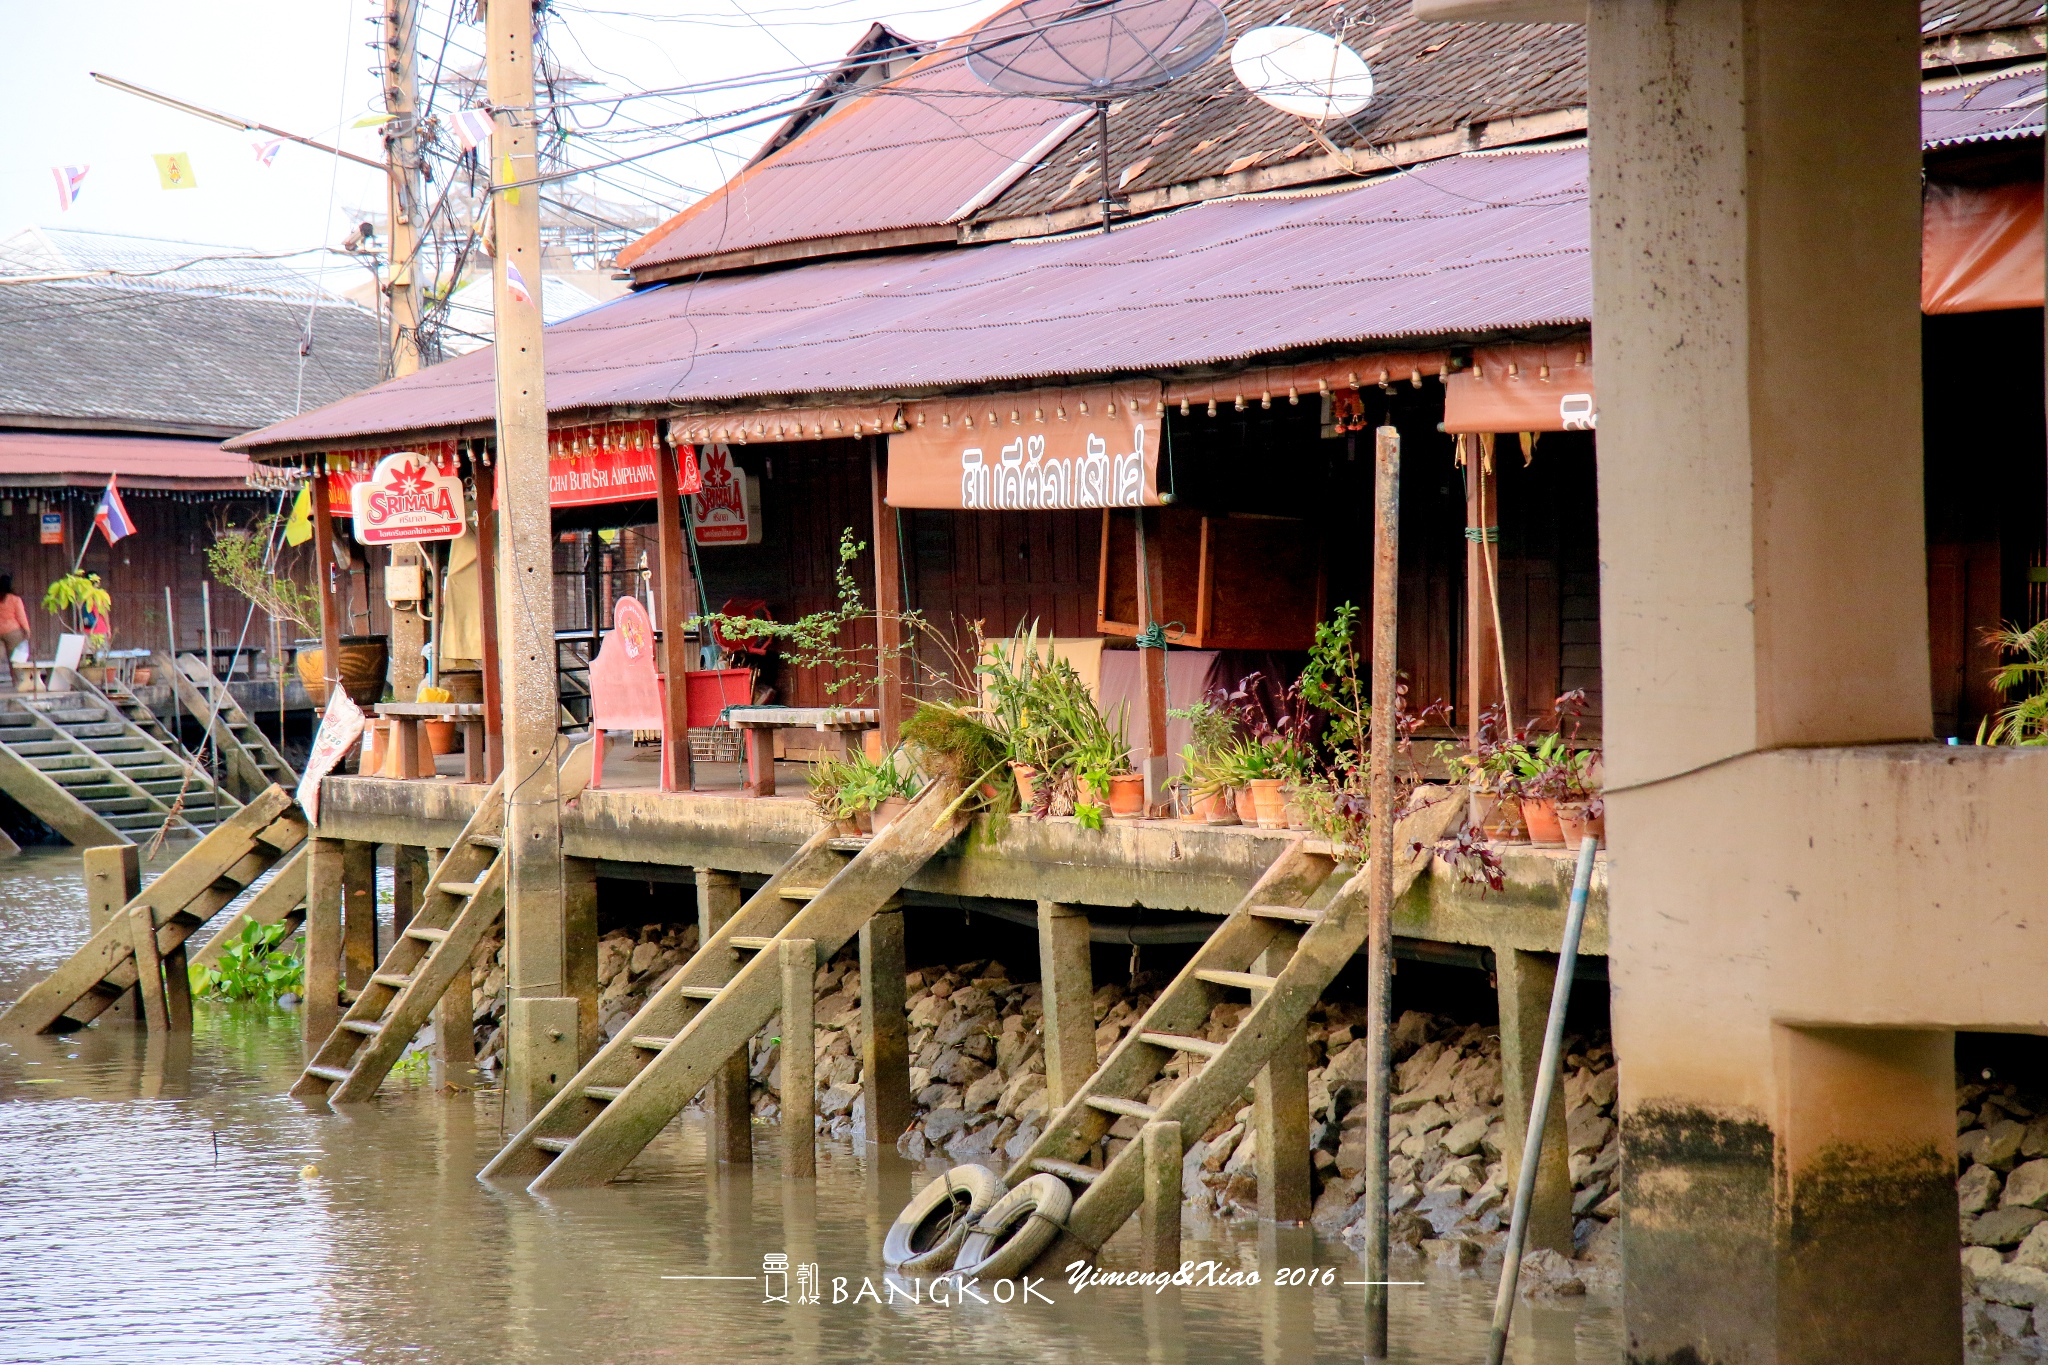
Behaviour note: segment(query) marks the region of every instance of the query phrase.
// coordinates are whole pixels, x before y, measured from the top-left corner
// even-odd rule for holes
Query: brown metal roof
[[[1925,37],[1933,37],[2025,26],[2041,22],[2046,17],[2042,0],[1921,0],[1922,32]]]
[[[1929,149],[1975,143],[2043,136],[2044,123],[2044,72],[2038,68],[1965,81],[1941,82],[1941,88],[1922,93],[1922,144]]]
[[[11,487],[71,485],[102,486],[110,476],[118,476],[125,487],[210,490],[245,489],[251,465],[246,455],[224,451],[214,441],[137,435],[112,435],[0,430],[0,484]]]
[[[546,329],[548,408],[557,413],[624,407],[655,411],[780,396],[907,394],[943,387],[1011,383],[1047,377],[1175,370],[1288,351],[1585,323],[1591,312],[1585,152],[1583,148],[1459,157],[1348,189],[1209,202],[1103,234],[889,256],[834,260],[770,272],[709,277],[643,291]],[[375,437],[489,424],[493,408],[489,352],[476,352],[231,442],[231,448],[278,451],[364,444]]]

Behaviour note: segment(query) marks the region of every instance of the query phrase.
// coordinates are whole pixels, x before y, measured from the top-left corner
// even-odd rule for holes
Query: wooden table
[[[727,724],[743,733],[745,764],[742,795],[763,797],[775,794],[773,732],[792,728],[851,733],[879,727],[879,710],[870,708],[751,706],[730,708],[726,713]]]
[[[485,757],[484,706],[476,703],[416,703],[380,703],[374,708],[377,714],[392,721],[394,743],[399,756],[399,771],[410,774],[418,771],[422,745],[421,721],[442,720],[457,722],[463,732],[464,782],[479,783],[488,782]]]

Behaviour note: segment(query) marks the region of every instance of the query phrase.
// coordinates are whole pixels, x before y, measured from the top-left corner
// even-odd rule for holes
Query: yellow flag
[[[287,545],[296,546],[304,544],[313,537],[311,491],[310,485],[299,490],[288,519],[284,534]]]
[[[187,153],[155,154],[154,159],[157,166],[161,188],[166,190],[195,188],[197,182]]]

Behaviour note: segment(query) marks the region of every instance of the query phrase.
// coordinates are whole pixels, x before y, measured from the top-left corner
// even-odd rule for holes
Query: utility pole
[[[508,1125],[522,1127],[577,1069],[578,1003],[567,991],[567,942],[556,753],[558,709],[540,287],[542,282],[538,185],[506,188],[537,175],[533,0],[487,0],[488,98],[496,119],[492,147],[496,412],[497,608],[505,756],[507,899],[505,912],[510,1000],[505,1101]]]
[[[382,83],[388,121],[384,126],[388,194],[387,209],[390,270],[387,279],[390,354],[393,376],[405,376],[420,369],[418,255],[418,226],[422,218],[416,46],[420,0],[387,0],[383,16]],[[416,599],[409,608],[394,601],[391,622],[392,645],[391,669],[394,691],[401,702],[414,700],[422,677],[425,622]],[[413,567],[424,580],[423,559],[417,544],[401,543],[389,547],[389,569],[395,571]]]

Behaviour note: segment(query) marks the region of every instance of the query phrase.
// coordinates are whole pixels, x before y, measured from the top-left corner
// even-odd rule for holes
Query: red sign
[[[655,461],[662,454],[656,426],[651,420],[571,428],[549,435],[549,482],[551,507],[570,507],[651,499],[657,495],[657,472]]]
[[[445,474],[454,477],[457,469],[455,443],[451,441],[415,443],[402,452],[391,447],[329,454],[326,458],[329,511],[334,518],[354,517],[353,488],[371,476],[374,469],[385,456],[395,453],[405,453],[415,460],[430,462]]]
[[[697,447],[697,461],[700,485],[693,498],[694,537],[699,545],[724,545],[753,543],[751,510],[746,495],[746,474],[732,463],[730,447],[722,443]]]
[[[463,486],[452,469],[443,469],[419,452],[399,451],[384,455],[368,478],[356,481],[350,490],[355,539],[366,545],[457,539],[465,530],[466,514]]]

